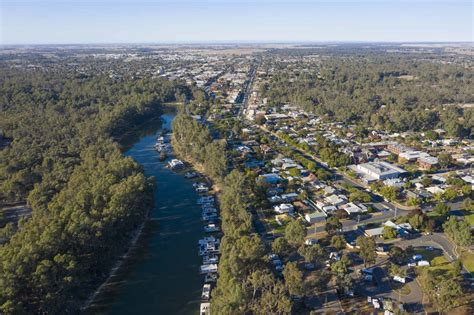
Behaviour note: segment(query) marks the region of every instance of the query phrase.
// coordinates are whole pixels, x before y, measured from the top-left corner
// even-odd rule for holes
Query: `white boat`
[[[209,191],[209,188],[207,187],[202,186],[198,187],[195,189],[197,193],[205,193]]]
[[[172,150],[172,148],[170,144],[164,144],[156,143],[154,146],[155,150],[159,152],[170,153]]]
[[[209,284],[204,284],[202,291],[202,295],[201,296],[202,300],[204,300],[206,301],[210,299],[211,285]]]
[[[200,245],[199,250],[199,255],[202,256],[211,255],[220,253],[219,244],[220,243],[211,243],[204,245]]]
[[[216,264],[205,264],[200,266],[200,273],[203,274],[212,273],[216,273],[218,269],[218,265]]]
[[[205,276],[205,280],[204,278],[205,283],[216,282],[217,280],[217,273],[207,273]]]
[[[210,303],[208,302],[204,302],[206,303],[201,303],[200,306],[200,315],[210,315]]]
[[[193,187],[195,188],[204,187],[208,187],[209,185],[207,183],[203,182],[198,182],[200,183],[193,183]]]
[[[207,254],[214,253],[217,251],[220,244],[220,239],[217,239],[212,236],[208,237],[204,237],[206,238],[199,240],[199,249],[201,254],[203,255]]]
[[[198,243],[200,245],[211,243],[219,243],[220,241],[220,239],[213,236],[208,236],[199,240]]]
[[[168,162],[168,166],[173,170],[178,169],[180,169],[184,168],[185,165],[184,164],[181,160],[176,159],[172,159],[172,160]]]
[[[208,233],[216,232],[220,231],[220,230],[219,226],[213,223],[211,223],[209,224],[204,227],[204,231]]]
[[[211,255],[207,255],[203,256],[203,264],[214,264],[218,263],[219,259],[219,256],[215,254],[209,254]]]

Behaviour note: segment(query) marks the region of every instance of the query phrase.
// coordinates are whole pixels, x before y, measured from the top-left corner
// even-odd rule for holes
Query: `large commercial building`
[[[359,174],[363,176],[368,182],[372,181],[387,180],[385,179],[398,178],[402,174],[407,172],[404,169],[383,161],[378,161],[376,162],[370,162],[356,165],[354,170]]]

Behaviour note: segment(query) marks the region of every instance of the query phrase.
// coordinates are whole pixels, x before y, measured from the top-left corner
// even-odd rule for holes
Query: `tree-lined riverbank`
[[[143,137],[126,151],[125,155],[130,156],[143,167],[146,176],[154,176],[156,187],[154,194],[155,204],[149,215],[149,221],[130,258],[124,264],[122,269],[112,281],[106,287],[103,294],[98,296],[90,312],[95,312],[115,314],[128,314],[132,313],[147,314],[194,314],[199,307],[202,279],[198,273],[200,262],[197,252],[197,242],[203,234],[203,229],[201,219],[201,209],[196,203],[198,196],[194,190],[190,181],[185,179],[183,175],[172,171],[166,167],[166,162],[159,162],[159,155],[153,148],[156,138],[156,132]],[[174,114],[163,114],[164,121],[163,128],[170,129]]]

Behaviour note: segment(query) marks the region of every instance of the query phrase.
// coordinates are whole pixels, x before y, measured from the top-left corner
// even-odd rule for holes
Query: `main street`
[[[259,67],[262,60],[261,57],[257,57],[257,61],[253,61],[250,68],[249,75],[249,76],[246,82],[246,85],[243,92],[244,97],[237,114],[238,117],[243,117],[243,113],[245,109],[248,105],[248,103],[250,99],[252,89],[256,75],[257,70]]]

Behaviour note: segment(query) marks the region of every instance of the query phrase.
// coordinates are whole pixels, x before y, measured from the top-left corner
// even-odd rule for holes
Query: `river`
[[[129,156],[142,165],[147,176],[154,176],[156,181],[155,204],[151,211],[149,223],[138,243],[132,259],[125,263],[124,267],[101,295],[97,298],[90,311],[94,313],[113,314],[194,314],[198,313],[203,279],[199,274],[199,267],[202,261],[198,255],[198,241],[203,235],[203,224],[201,220],[201,209],[196,203],[198,196],[192,186],[192,181],[185,179],[183,175],[176,173],[165,167],[167,162],[159,162],[159,155],[153,148],[157,136],[157,132],[143,136],[126,151],[124,155]],[[175,114],[167,113],[162,116],[164,128],[170,129]]]

